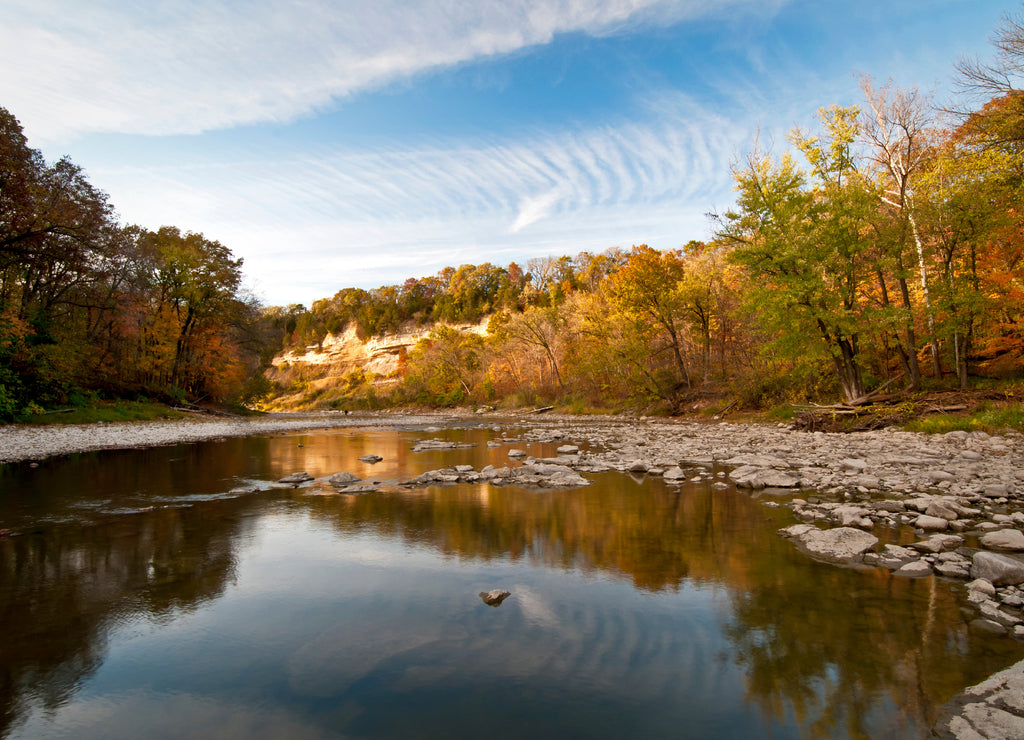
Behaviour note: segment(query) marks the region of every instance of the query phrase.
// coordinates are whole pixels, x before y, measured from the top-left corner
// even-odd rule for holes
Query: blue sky
[[[109,194],[123,221],[153,228],[168,224],[218,240],[243,259],[248,286],[269,304],[310,303],[348,286],[374,287],[434,273],[445,265],[509,261],[644,243],[668,250],[710,235],[706,213],[732,203],[730,167],[758,138],[782,149],[792,126],[811,127],[820,106],[860,103],[859,75],[934,92],[941,103],[949,99],[959,56],[990,57],[989,39],[1004,12],[1020,13],[1021,4],[980,0],[815,0],[147,0],[0,0],[0,104],[19,118],[31,143],[51,160],[66,155],[85,168],[92,183]]]

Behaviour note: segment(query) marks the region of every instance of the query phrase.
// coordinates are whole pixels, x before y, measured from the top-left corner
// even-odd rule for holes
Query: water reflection
[[[969,631],[949,581],[895,579],[883,571],[858,572],[815,564],[773,533],[789,516],[733,490],[713,491],[706,482],[677,488],[612,473],[596,477],[594,486],[570,491],[528,491],[512,487],[464,486],[357,496],[310,495],[310,489],[279,488],[220,498],[231,489],[258,487],[299,469],[321,477],[345,469],[386,480],[450,464],[505,463],[506,448],[486,449],[491,430],[445,431],[453,439],[478,443],[473,449],[411,453],[413,440],[438,433],[379,431],[287,435],[142,451],[86,455],[38,467],[0,466],[0,527],[15,522],[19,536],[0,540],[0,718],[3,736],[182,736],[183,718],[191,735],[225,737],[470,736],[486,726],[490,734],[620,736],[868,737],[920,735],[932,724],[938,706],[963,687],[1021,657],[1021,648],[1010,640]],[[481,603],[478,594],[500,586],[514,594],[496,610]],[[356,460],[367,452],[384,456],[374,468]]]

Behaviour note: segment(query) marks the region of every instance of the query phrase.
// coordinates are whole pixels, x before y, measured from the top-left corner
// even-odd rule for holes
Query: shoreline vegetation
[[[993,406],[1015,403],[1024,377],[1024,91],[1019,89],[1024,20],[1007,14],[993,37],[994,61],[958,63],[964,95],[957,111],[915,90],[863,79],[860,102],[821,108],[815,131],[794,129],[783,152],[752,148],[732,170],[737,202],[711,218],[712,237],[667,250],[640,245],[528,260],[524,265],[467,264],[370,290],[346,288],[309,306],[265,307],[243,289],[242,262],[225,245],[172,225],[150,230],[117,222],[114,206],[68,158],[50,164],[28,142],[14,114],[0,107],[0,423],[25,420],[107,402],[234,405],[275,410],[558,406],[575,413],[593,410],[676,416],[713,404],[744,411],[829,406],[820,416],[856,418],[865,402],[893,407],[876,425],[909,420],[920,396],[948,391],[1004,393]],[[296,359],[322,350],[326,343],[346,335],[380,350],[371,361],[318,369]],[[415,329],[421,336],[412,344],[388,346],[389,336]]]

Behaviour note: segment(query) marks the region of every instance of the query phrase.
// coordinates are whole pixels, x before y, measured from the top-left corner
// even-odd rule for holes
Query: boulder
[[[904,577],[918,578],[932,575],[932,569],[929,564],[921,560],[917,560],[905,564],[895,571],[893,575]]]
[[[328,481],[332,486],[339,487],[346,486],[361,480],[359,477],[349,472],[339,472],[329,477]]]
[[[946,530],[949,525],[949,521],[945,519],[933,516],[925,515],[921,515],[916,518],[914,525],[918,528],[927,531],[939,531]]]
[[[663,479],[671,481],[685,479],[688,475],[680,467],[676,466],[668,469],[663,474]]]
[[[924,513],[928,516],[944,519],[948,521],[952,521],[958,519],[958,513],[948,504],[941,500],[933,500],[928,505]]]
[[[556,451],[560,455],[576,455],[579,451],[579,447],[575,445],[563,445],[558,447]]]
[[[981,546],[987,549],[1020,552],[1024,552],[1024,533],[1016,529],[1005,529],[984,534],[980,539]]]
[[[863,554],[877,544],[878,538],[871,534],[855,528],[845,527],[823,530],[808,524],[798,524],[779,530],[779,534],[794,540],[800,548],[813,557],[830,562],[846,563],[860,560]]]
[[[289,484],[298,484],[309,481],[314,480],[313,476],[304,471],[302,472],[297,472],[282,478],[277,482]]]
[[[910,544],[909,547],[922,552],[937,553],[949,551],[961,546],[965,540],[960,535],[942,534],[935,534],[925,540]]]
[[[984,579],[997,586],[1002,585],[1016,585],[1024,583],[1024,562],[1011,556],[993,552],[980,551],[975,554],[970,572],[971,577],[977,579]]]

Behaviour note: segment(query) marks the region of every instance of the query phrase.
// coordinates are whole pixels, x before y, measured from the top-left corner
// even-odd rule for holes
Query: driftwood
[[[553,406],[548,406],[544,407],[540,407],[535,409],[527,413],[534,414],[538,414],[545,413],[551,411],[556,407]]]
[[[712,417],[714,421],[715,420],[719,420],[723,418],[727,412],[737,405],[738,400],[734,400],[726,406]]]

